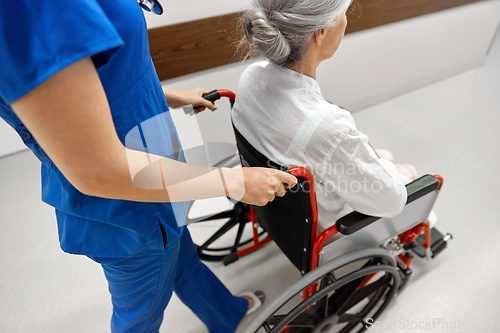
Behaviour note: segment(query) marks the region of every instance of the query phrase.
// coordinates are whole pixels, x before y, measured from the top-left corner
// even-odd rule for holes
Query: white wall
[[[482,65],[500,20],[500,1],[486,1],[414,18],[348,35],[332,60],[324,62],[319,69],[318,80],[327,98],[354,111],[376,104],[404,93]]]
[[[0,158],[7,155],[21,151],[27,149],[23,142],[17,133],[2,119],[0,119]]]
[[[476,3],[402,21],[347,35],[333,58],[321,64],[318,70],[318,80],[325,98],[352,111],[357,111],[410,91],[481,65],[500,21],[500,0],[494,0]],[[162,84],[175,89],[186,89],[191,87],[200,86],[208,90],[225,88],[236,91],[238,77],[247,65],[246,63],[229,65],[165,81]],[[225,102],[221,105],[215,114],[201,113],[199,122],[203,133],[212,133],[205,136],[206,140],[232,142],[233,136],[229,118],[229,108]]]
[[[145,14],[148,28],[153,28],[180,23],[216,16],[238,12],[242,10],[252,0],[213,0],[209,1],[205,0],[197,0],[175,1],[160,0],[161,3],[164,9],[164,13],[160,16],[152,14]]]

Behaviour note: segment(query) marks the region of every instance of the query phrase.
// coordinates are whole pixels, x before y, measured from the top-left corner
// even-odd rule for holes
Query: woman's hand
[[[250,204],[259,206],[263,206],[274,200],[275,196],[283,197],[286,193],[285,189],[294,187],[297,182],[297,178],[285,172],[275,169],[255,167],[249,168],[245,168],[238,169],[223,169],[224,180],[226,181],[227,194],[234,199]]]
[[[179,108],[188,105],[192,105],[195,113],[201,112],[207,108],[213,111],[217,110],[216,109],[215,105],[211,102],[201,97],[204,94],[209,92],[201,88],[195,88],[187,90],[176,90],[170,89],[163,87],[164,94],[168,104],[172,108]]]

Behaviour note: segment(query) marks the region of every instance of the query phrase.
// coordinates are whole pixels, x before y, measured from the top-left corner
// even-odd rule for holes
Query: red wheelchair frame
[[[388,279],[393,281],[392,286],[397,289],[380,295],[381,299],[387,298],[377,311],[377,315],[385,308],[394,294],[400,290],[400,281],[403,286],[411,273],[410,267],[413,259],[412,252],[422,257],[433,258],[446,247],[446,242],[452,235],[444,236],[435,229],[431,229],[428,221],[421,222],[394,236],[399,252],[397,256],[398,260],[393,260],[391,268],[389,255],[381,254],[385,261],[381,260],[351,274],[355,275],[364,269],[363,273],[371,271],[373,272],[352,278],[352,281],[343,284],[330,273],[321,275],[319,279],[311,273],[318,268],[320,261],[320,254],[323,250],[326,242],[339,233],[339,228],[343,235],[350,235],[380,219],[355,212],[358,216],[353,219],[341,219],[317,236],[318,213],[315,188],[313,175],[307,168],[298,166],[285,169],[276,165],[301,180],[301,186],[305,185],[308,190],[309,215],[311,219],[309,259],[305,261],[308,265],[307,269],[302,269],[294,263],[304,276],[312,276],[309,282],[305,281],[298,287],[301,291],[303,302],[297,306],[288,315],[276,315],[276,310],[283,305],[270,303],[268,313],[261,314],[260,326],[268,332],[281,332],[289,330],[293,332],[307,332],[327,329],[339,323],[340,317],[336,314],[328,316],[328,312],[332,305],[328,305],[329,294],[325,292],[334,287],[336,295],[346,294],[345,298],[340,298],[341,304],[347,304],[352,295],[371,284],[375,286],[378,282],[371,283],[373,278],[382,271],[399,271],[398,276],[388,274]],[[271,236],[261,239],[259,231],[260,222],[257,215],[256,210],[262,211],[262,207],[254,207],[239,203],[244,206],[238,206],[241,218],[237,239],[232,253],[223,258],[224,263],[228,264],[258,249],[272,241]],[[443,184],[443,179],[440,175],[429,176],[425,178],[434,184],[426,189],[421,190],[417,197],[407,199],[415,200],[432,192],[439,192]],[[250,221],[252,228],[253,244],[243,249],[238,249],[242,231],[242,226]],[[213,102],[221,97],[228,97],[233,105],[235,100],[235,94],[227,90],[215,90],[203,96]],[[235,130],[242,165],[248,164],[242,154],[240,148],[249,149],[255,149]],[[312,317],[306,318],[305,314],[316,307],[326,311],[326,315],[312,324]],[[231,211],[215,215],[216,218],[227,217],[231,215]],[[208,247],[200,248],[200,258],[205,259],[203,251]],[[371,260],[377,255],[369,256],[358,255],[358,259],[367,257]],[[326,306],[319,304],[318,298],[323,304],[326,296]],[[354,328],[347,325],[348,333]],[[251,327],[244,332],[254,332]],[[242,147],[242,139],[248,147]],[[299,327],[314,327],[307,330]],[[201,221],[212,219],[207,217]],[[365,331],[362,327],[358,332]],[[303,326],[305,322],[310,326]]]

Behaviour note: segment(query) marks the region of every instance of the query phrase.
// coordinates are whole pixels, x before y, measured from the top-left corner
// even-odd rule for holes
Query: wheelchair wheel
[[[384,250],[378,249],[370,249],[332,260],[302,277],[299,281],[289,288],[263,310],[247,329],[245,333],[255,332],[290,333],[364,332],[369,326],[384,310],[397,292],[401,280],[393,257]],[[318,283],[318,290],[303,301],[301,295],[312,283]],[[362,266],[343,275],[339,274],[344,269],[354,265]],[[367,284],[365,279],[369,276],[373,278]]]
[[[247,204],[240,202],[233,203],[227,199],[233,207],[215,214],[199,217],[195,219],[187,219],[190,226],[190,230],[193,235],[194,243],[201,260],[208,261],[224,261],[226,265],[232,262],[236,253],[247,246],[253,241],[253,237],[245,234],[251,229],[251,224],[248,218],[249,208]],[[197,239],[195,229],[199,227],[203,228],[204,237]],[[265,230],[259,230],[259,237],[265,237]],[[210,236],[206,237],[207,232]]]

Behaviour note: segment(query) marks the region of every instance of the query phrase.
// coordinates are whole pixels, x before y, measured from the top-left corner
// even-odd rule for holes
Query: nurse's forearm
[[[223,196],[228,196],[254,205],[265,205],[268,201],[272,201],[275,195],[281,196],[285,194],[284,187],[294,187],[296,181],[295,177],[277,170],[264,168],[243,168],[239,169],[217,168],[195,166],[142,152],[127,149],[123,147],[123,150],[112,158],[102,160],[99,167],[88,171],[87,177],[79,178],[77,188],[85,194],[112,199],[120,199],[145,202],[172,202],[193,200]]]
[[[89,172],[89,177],[80,187],[85,194],[113,199],[120,199],[147,202],[161,202],[182,201],[222,196],[226,196],[227,189],[223,186],[219,169],[191,165],[155,155],[124,148],[114,159],[116,164],[112,165],[102,161],[101,167]],[[225,173],[232,172],[226,168]]]

